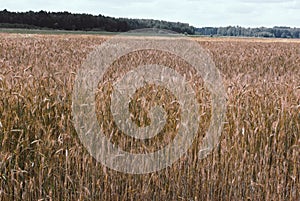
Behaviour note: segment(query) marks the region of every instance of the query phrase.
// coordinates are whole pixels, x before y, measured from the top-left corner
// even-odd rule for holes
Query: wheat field
[[[300,200],[300,40],[228,38],[192,38],[210,52],[217,67],[221,72],[228,99],[226,117],[220,143],[208,157],[202,160],[198,159],[199,144],[209,124],[211,107],[209,94],[203,87],[201,78],[189,78],[196,82],[195,88],[202,116],[199,125],[198,135],[189,151],[171,166],[158,172],[142,175],[125,174],[107,168],[93,158],[81,143],[74,128],[71,112],[73,86],[76,74],[82,63],[93,49],[109,38],[108,36],[84,35],[35,35],[9,34],[1,33],[0,39],[0,200],[159,200],[286,200],[295,201]],[[162,98],[160,101],[166,103],[170,117],[164,130],[165,136],[159,136],[151,141],[135,141],[117,132],[109,113],[109,100],[107,95],[111,89],[111,85],[99,83],[97,120],[106,122],[106,133],[116,133],[110,140],[126,150],[140,153],[156,150],[168,143],[176,131],[176,118],[179,112],[178,105],[169,103],[172,96],[168,91],[159,90]],[[138,96],[143,96],[150,101],[154,85],[137,92],[135,100],[130,106],[137,123],[143,125],[149,121]],[[126,62],[139,63],[131,59],[138,54],[142,56],[150,55],[151,61],[158,62],[161,57],[165,59],[162,64],[171,64],[173,60],[170,55],[159,55],[149,52],[140,52],[121,59],[117,66]],[[119,72],[114,67],[106,74],[107,78],[116,77],[123,73],[124,69]],[[187,71],[183,63],[174,64],[174,68],[183,73]]]

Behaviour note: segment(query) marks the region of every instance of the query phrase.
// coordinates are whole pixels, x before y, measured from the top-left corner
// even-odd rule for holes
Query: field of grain
[[[72,91],[76,73],[87,56],[95,47],[109,38],[108,36],[76,35],[36,35],[8,34],[2,33],[0,39],[0,200],[190,200],[300,200],[300,40],[233,39],[227,38],[195,38],[202,46],[210,51],[216,66],[221,72],[228,97],[226,119],[219,146],[215,148],[213,153],[203,160],[197,159],[198,147],[208,126],[210,118],[210,97],[200,81],[196,87],[202,113],[197,139],[187,153],[170,167],[155,173],[140,175],[125,174],[108,169],[95,160],[87,151],[80,141],[74,128],[71,115]],[[132,146],[131,140],[123,136],[112,137],[112,141],[124,149],[133,148],[135,152],[152,151],[167,143],[176,129],[176,121],[170,118],[170,125],[164,129],[170,137],[163,137],[154,141],[145,142],[139,141]],[[141,124],[147,124],[147,119],[143,119],[144,113],[139,114],[139,101],[132,105],[133,113]],[[99,122],[108,116],[106,107],[98,115]],[[147,97],[153,86],[136,93]],[[111,70],[106,77],[118,76],[118,72]],[[110,104],[104,97],[98,96],[100,103]],[[113,127],[106,126],[107,132],[115,129],[113,124],[107,124]],[[161,57],[154,54],[155,62]],[[171,110],[178,106],[170,104]],[[177,112],[169,114],[176,117]],[[140,54],[149,55],[149,51]],[[171,101],[166,98],[162,102]],[[163,57],[168,60],[168,54]],[[162,90],[167,98],[166,92]]]

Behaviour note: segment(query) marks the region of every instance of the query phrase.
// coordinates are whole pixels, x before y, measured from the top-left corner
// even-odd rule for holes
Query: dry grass
[[[200,123],[199,136],[187,154],[169,168],[156,173],[144,175],[132,175],[120,173],[106,168],[91,157],[81,143],[72,125],[71,108],[72,88],[76,73],[89,52],[97,45],[104,41],[106,37],[92,36],[69,36],[0,34],[0,196],[0,200],[300,200],[300,45],[299,41],[239,39],[197,39],[202,46],[210,50],[216,65],[222,73],[228,96],[227,117],[220,144],[209,157],[203,160],[197,160],[198,146],[209,123],[210,100],[200,81],[196,87],[203,116]],[[143,152],[163,146],[170,139],[161,135],[155,140],[161,142],[157,147],[155,141],[144,142],[140,141],[135,142],[120,135],[111,140],[126,149],[134,144],[135,152]],[[139,124],[147,124],[143,110],[137,110],[150,105],[142,105],[137,95],[145,95],[147,100],[151,100],[152,85],[137,93],[136,99],[131,106]],[[178,110],[177,106],[169,104],[170,111]],[[164,97],[169,92],[160,89],[159,93]],[[105,117],[104,113],[99,112],[98,117],[99,121]],[[106,77],[118,76],[111,70]],[[113,122],[109,122],[107,129],[114,129]],[[176,124],[175,118],[169,118],[170,123]],[[109,84],[106,88],[99,88],[109,92]],[[170,126],[171,134],[177,130]],[[167,98],[160,100],[167,103]],[[177,70],[184,72],[185,68]],[[102,108],[105,112],[108,108]]]

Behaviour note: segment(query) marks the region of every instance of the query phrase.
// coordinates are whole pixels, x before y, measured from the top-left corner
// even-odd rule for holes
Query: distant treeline
[[[221,36],[231,36],[252,37],[267,37],[286,38],[300,38],[300,28],[296,28],[286,27],[276,26],[272,28],[267,28],[263,27],[257,28],[245,28],[238,26],[229,26],[227,27],[219,27],[221,28],[210,27],[196,28],[195,33],[200,35]]]
[[[171,30],[180,33],[184,33],[192,35],[225,36],[256,37],[265,37],[288,38],[300,38],[300,28],[282,27],[264,28],[266,27],[254,28],[245,28],[238,26],[218,27],[210,27],[196,28],[186,23],[162,21],[161,20],[143,19],[114,18],[101,15],[81,14],[74,14],[67,12],[49,12],[43,11],[35,12],[31,11],[25,12],[11,12],[6,10],[0,11],[0,28],[14,28],[37,29],[73,30],[88,31],[124,32],[137,29],[150,28],[154,28]]]
[[[35,12],[31,11],[27,12],[11,12],[6,10],[0,11],[0,28],[14,28],[43,29],[73,30],[88,31],[97,31],[120,32],[125,32],[130,30],[146,28],[154,28],[171,30],[180,33],[195,34],[195,28],[186,23],[173,22],[161,21],[160,20],[136,19],[118,18],[108,17],[101,15],[96,16],[88,14],[74,14],[67,12],[49,12],[43,11]]]

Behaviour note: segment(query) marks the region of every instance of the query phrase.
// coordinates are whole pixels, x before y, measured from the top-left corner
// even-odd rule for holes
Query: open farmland
[[[210,51],[216,66],[221,72],[228,98],[226,118],[219,146],[215,148],[213,153],[203,160],[198,159],[198,147],[208,126],[210,118],[210,96],[199,81],[195,87],[201,107],[202,115],[197,138],[187,153],[170,167],[155,173],[140,175],[125,174],[111,170],[103,166],[90,155],[80,141],[73,126],[71,111],[73,86],[76,74],[82,63],[93,49],[109,38],[109,36],[75,35],[27,35],[2,33],[0,39],[0,200],[292,200],[300,200],[300,40],[208,38],[193,38]],[[163,146],[171,138],[163,137],[149,142],[135,142],[133,152],[148,152]],[[176,132],[176,105],[170,105],[170,115],[174,117],[164,131],[171,136]],[[117,135],[110,140],[125,149],[132,148],[131,139]],[[140,124],[148,124],[143,117],[144,113],[138,114],[141,108],[138,99],[131,107]],[[136,95],[151,96],[152,85],[140,91]],[[109,115],[106,107],[98,115],[99,120],[105,120]],[[110,101],[100,95],[97,97],[101,107]],[[109,133],[116,129],[112,123],[105,127]],[[118,76],[118,72],[112,71],[107,73],[107,77]],[[130,57],[124,57],[120,63],[130,61]],[[160,56],[153,53],[152,58],[159,60]],[[98,86],[105,91],[110,91],[109,87]],[[151,52],[141,52],[142,55],[151,55]],[[164,59],[173,60],[165,54]],[[178,71],[186,71],[178,67]],[[171,101],[166,98],[162,102]],[[162,90],[162,94],[168,93]]]

